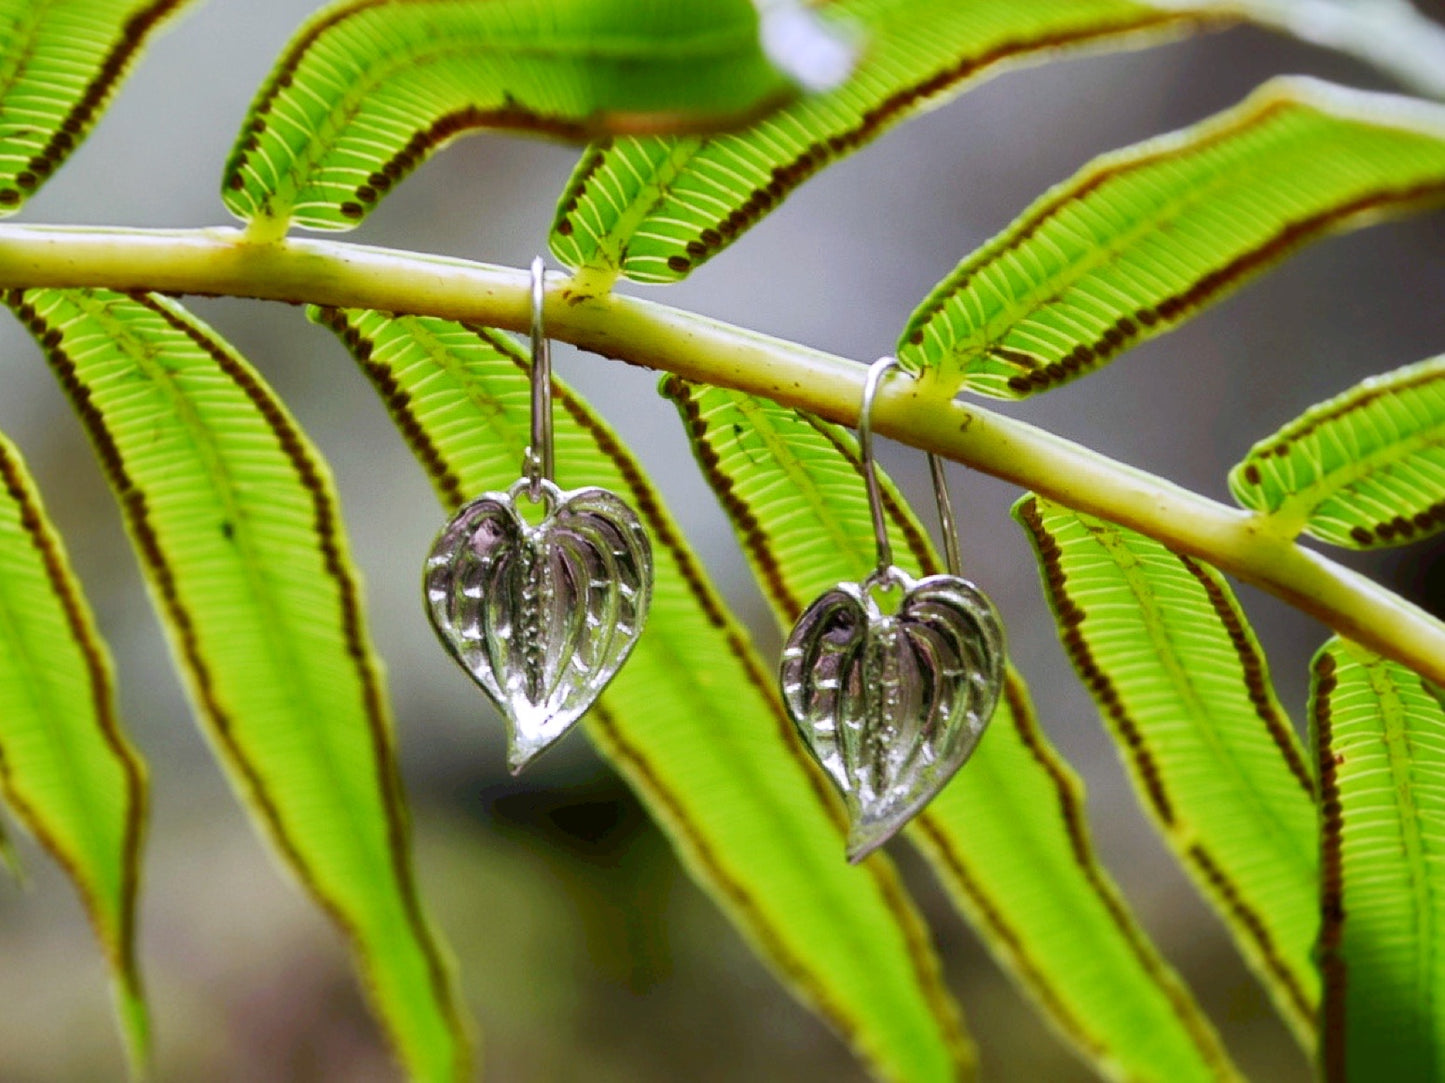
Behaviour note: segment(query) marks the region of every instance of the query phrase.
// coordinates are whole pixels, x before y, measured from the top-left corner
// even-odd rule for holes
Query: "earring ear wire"
[[[877,467],[873,452],[872,431],[872,411],[877,392],[884,376],[897,366],[896,358],[886,356],[878,359],[869,368],[866,375],[857,430],[862,464],[871,519],[874,533],[877,556],[874,577],[881,577],[893,563],[892,550],[883,509]]]
[[[898,367],[897,358],[885,355],[870,365],[865,381],[858,427],[860,454],[863,463],[870,511],[878,554],[878,573],[893,563],[891,544],[886,528],[872,443],[872,411],[877,392],[884,378]],[[927,456],[939,519],[948,573],[960,576],[961,560],[956,522],[947,486],[942,458],[930,451]]]
[[[961,557],[957,526],[945,476],[943,458],[931,452],[927,455],[940,523],[940,529],[944,546],[947,572],[955,576],[961,576]]]

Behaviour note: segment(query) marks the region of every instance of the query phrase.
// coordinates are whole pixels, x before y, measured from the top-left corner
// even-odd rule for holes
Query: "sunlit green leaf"
[[[757,12],[749,0],[494,0],[483,3],[425,0],[404,3],[346,0],[323,9],[299,29],[252,104],[224,173],[226,207],[243,219],[269,219],[278,233],[290,222],[316,229],[349,229],[365,217],[381,197],[444,143],[472,129],[499,128],[579,141],[604,132],[698,130],[738,123],[792,97],[794,87],[766,59],[759,41]]]
[[[983,741],[955,780],[918,816],[906,834],[928,857],[951,895],[998,959],[1054,1026],[1082,1055],[1123,1078],[1184,1080],[1231,1077],[1232,1068],[1210,1025],[1137,924],[1094,855],[1086,822],[1082,786],[1039,730],[1021,680],[1011,672],[1008,687]],[[853,438],[844,430],[739,392],[693,384],[674,377],[664,381],[664,392],[676,402],[705,475],[723,504],[781,624],[790,627],[806,604],[827,588],[868,574],[875,561],[871,524]],[[883,491],[895,556],[912,573],[940,571],[926,532],[886,478]]]
[[[412,871],[407,825],[384,685],[372,652],[328,470],[295,423],[250,366],[205,326],[165,298],[98,291],[12,290],[6,300],[45,348],[49,363],[83,421],[110,480],[198,713],[251,813],[308,891],[351,940],[380,1014],[412,1079],[469,1081],[468,1052],[447,961],[421,910]]]
[[[712,137],[626,137],[594,144],[579,163],[559,204],[550,242],[560,261],[588,272],[591,288],[600,288],[619,273],[641,282],[676,282],[750,228],[802,182],[901,121],[1002,70],[1050,59],[1065,49],[1115,47],[1176,36],[1197,24],[1187,19],[1123,0],[834,0],[825,7],[832,19],[855,26],[866,47],[854,75],[834,92],[806,97],[743,131]]]
[[[183,0],[0,0],[0,215],[12,214],[57,170],[89,133],[155,28],[188,3]]]
[[[1289,531],[1301,530],[1324,541],[1353,548],[1369,548],[1412,541],[1434,534],[1445,526],[1445,355],[1370,378],[1333,399],[1313,407],[1274,434],[1256,444],[1247,457],[1229,473],[1230,488],[1242,506],[1265,512]]]
[[[0,436],[0,791],[19,820],[49,850],[75,883],[113,971],[117,1006],[135,1066],[144,1065],[148,1050],[148,1019],[134,949],[140,854],[146,809],[144,766],[121,730],[113,691],[110,658],[64,552],[16,448]]]
[[[1319,762],[1323,818],[1320,962],[1324,977],[1321,1063],[1325,1080],[1437,1080],[1445,1077],[1445,812],[1445,704],[1439,691],[1405,668],[1337,638],[1328,642],[1314,660],[1311,710]]]
[[[941,980],[926,931],[886,857],[851,866],[844,861],[845,824],[840,803],[808,761],[780,704],[771,667],[761,662],[630,453],[584,402],[557,383],[556,456],[559,485],[600,485],[621,494],[637,511],[651,536],[657,566],[651,611],[643,637],[586,722],[592,738],[629,780],[671,839],[684,863],[791,989],[839,1031],[879,1076],[909,1083],[972,1077],[973,1049]],[[529,437],[530,397],[527,363],[511,340],[498,333],[434,319],[326,309],[315,315],[339,334],[358,357],[447,507],[515,482]]]
[[[1021,398],[1093,371],[1129,347],[1188,318],[1312,239],[1445,200],[1445,106],[1346,89],[1307,78],[1272,80],[1236,108],[1189,129],[1104,155],[1039,199],[1010,226],[958,265],[914,312],[899,339],[898,360],[909,369],[935,372],[945,383],[1000,397]]]
[[[1039,557],[1046,593],[1060,627],[1063,644],[1116,742],[1139,797],[1185,869],[1227,925],[1242,952],[1305,1047],[1314,1046],[1320,981],[1310,955],[1318,925],[1315,783],[1298,740],[1275,696],[1263,654],[1226,581],[1212,568],[1131,531],[1030,495],[1014,509]]]

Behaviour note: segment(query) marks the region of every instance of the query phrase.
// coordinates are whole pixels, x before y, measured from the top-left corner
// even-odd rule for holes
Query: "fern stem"
[[[1352,639],[1445,686],[1445,625],[1372,581],[1271,531],[1260,516],[1221,504],[1032,426],[977,405],[951,400],[946,388],[926,381],[893,380],[880,391],[874,410],[874,430],[1034,490],[1064,505],[1132,528],[1266,590]],[[523,270],[336,242],[297,238],[256,244],[234,229],[174,230],[89,229],[0,225],[0,287],[88,287],[244,297],[439,316],[522,332],[529,326],[529,278]],[[572,293],[569,280],[553,280],[545,313],[549,335],[608,357],[764,396],[844,424],[855,425],[866,368],[858,363],[660,304],[612,294],[588,297]]]

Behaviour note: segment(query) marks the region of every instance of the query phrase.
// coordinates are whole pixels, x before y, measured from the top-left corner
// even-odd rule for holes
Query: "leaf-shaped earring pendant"
[[[545,512],[539,524],[528,524],[519,507],[531,484],[525,477],[505,492],[489,492],[464,506],[442,531],[426,563],[425,592],[429,615],[446,648],[505,714],[509,733],[509,765],[514,773],[561,737],[584,713],[619,670],[640,635],[650,599],[651,553],[647,535],[632,510],[618,496],[600,487],[563,491],[545,479],[540,486]]]
[[[443,529],[429,554],[423,578],[427,613],[447,650],[496,704],[508,722],[509,766],[514,774],[560,738],[581,717],[619,670],[641,634],[650,603],[653,568],[650,541],[635,512],[615,493],[595,487],[563,491],[552,482],[551,377],[548,345],[542,330],[543,266],[540,257],[532,264],[532,443],[526,454],[525,475],[505,491],[487,492],[462,507]],[[524,500],[541,506],[541,519],[534,524],[522,513]]]
[[[939,459],[929,456],[951,572],[915,580],[893,564],[871,447],[871,410],[878,383],[896,360],[882,358],[869,369],[859,424],[860,447],[878,552],[877,568],[861,582],[845,582],[824,593],[802,614],[786,641],[779,672],[784,703],[808,748],[843,794],[852,823],[846,849],[850,861],[857,863],[892,836],[943,788],[978,745],[999,698],[1004,678],[1005,651],[1002,627],[993,604],[975,585],[958,575],[957,540]]]

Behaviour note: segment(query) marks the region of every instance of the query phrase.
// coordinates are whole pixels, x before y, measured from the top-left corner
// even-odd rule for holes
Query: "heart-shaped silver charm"
[[[801,616],[787,640],[781,660],[781,688],[787,709],[810,750],[843,794],[852,823],[847,845],[849,860],[856,863],[889,838],[942,789],[976,747],[993,712],[1002,687],[1005,655],[1002,626],[991,602],[971,582],[954,575],[934,575],[916,581],[891,565],[862,583],[845,582],[823,594]],[[884,610],[876,596],[889,597],[901,591],[896,605]]]
[[[590,706],[623,664],[642,631],[651,597],[652,561],[650,542],[635,513],[615,494],[595,486],[564,492],[549,480],[522,478],[506,492],[488,492],[464,506],[442,530],[426,562],[424,588],[429,615],[445,647],[497,705],[507,719],[510,769],[515,773],[562,736]],[[541,521],[528,524],[517,503],[534,493],[544,506]]]

